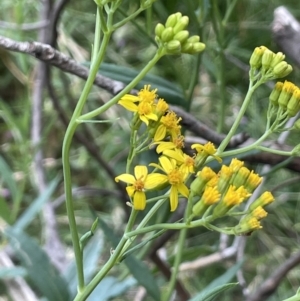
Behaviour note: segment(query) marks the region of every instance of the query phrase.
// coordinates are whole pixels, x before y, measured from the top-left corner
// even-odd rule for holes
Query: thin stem
[[[82,291],[78,293],[74,300],[75,301],[83,301],[87,299],[87,298],[99,283],[106,275],[116,263],[117,261],[118,263],[119,256],[127,240],[125,237],[123,237],[109,259],[101,269],[99,272]]]
[[[92,87],[100,65],[103,59],[108,42],[110,38],[110,34],[105,34],[97,57],[94,64],[92,65],[89,76],[86,82],[79,100],[77,104],[70,122],[66,131],[63,143],[62,152],[63,173],[64,177],[64,184],[66,200],[67,215],[68,215],[70,229],[74,252],[75,256],[77,272],[78,282],[78,288],[79,292],[83,290],[84,286],[84,276],[82,255],[82,251],[80,247],[80,244],[78,231],[75,217],[74,210],[72,194],[72,187],[70,165],[69,159],[70,157],[70,150],[72,139],[78,124],[77,124],[76,120],[80,115]]]
[[[237,117],[236,117],[235,121],[227,135],[220,145],[216,154],[217,156],[221,154],[225,149],[229,143],[234,134],[235,134],[243,116],[244,116],[246,110],[251,100],[252,95],[259,85],[263,84],[261,83],[263,82],[259,81],[254,85],[252,80],[250,80],[249,85],[248,91],[245,97],[244,101],[240,110]]]
[[[94,41],[92,57],[91,61],[92,65],[95,60],[99,51],[100,46],[101,30],[100,10],[100,9],[101,8],[97,6],[96,23],[95,28],[95,32]]]
[[[100,114],[104,112],[119,101],[119,99],[132,90],[141,80],[157,62],[164,54],[164,52],[158,50],[154,57],[152,59],[136,77],[119,93],[115,96],[109,101],[105,104],[99,108],[92,111],[83,115],[79,118],[80,121],[85,120],[89,120]]]

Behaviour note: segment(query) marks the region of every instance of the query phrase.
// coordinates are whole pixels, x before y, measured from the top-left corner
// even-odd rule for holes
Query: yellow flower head
[[[196,215],[201,216],[207,209],[210,206],[214,204],[219,201],[221,195],[217,189],[217,187],[206,186],[206,187],[202,196],[200,200],[194,205],[192,210],[195,216]]]
[[[139,101],[143,101],[148,102],[151,104],[153,104],[158,95],[156,94],[157,90],[158,89],[155,89],[151,91],[150,90],[151,85],[144,85],[144,88],[139,91],[138,94]]]
[[[160,165],[154,163],[150,164],[150,165],[155,167],[163,171],[166,175],[162,175],[163,179],[163,183],[167,182],[171,185],[170,198],[170,203],[171,211],[177,210],[176,209],[178,205],[178,195],[179,193],[185,197],[188,197],[189,193],[189,189],[187,187],[184,183],[186,178],[186,175],[179,169],[177,165],[176,160],[167,158],[166,156],[161,156],[159,159]]]
[[[201,161],[205,159],[210,156],[214,157],[219,163],[223,161],[222,160],[220,157],[214,155],[216,152],[217,151],[213,143],[209,142],[208,142],[204,145],[198,144],[194,144],[190,147],[193,149],[196,149],[197,152],[199,157],[201,158]]]
[[[169,111],[166,115],[162,116],[160,120],[160,124],[158,127],[154,136],[154,141],[159,141],[163,140],[166,136],[167,134],[171,136],[172,139],[174,139],[180,135],[180,131],[181,127],[179,123],[182,119],[177,117],[176,113]]]
[[[234,173],[239,171],[239,170],[244,164],[244,162],[239,160],[235,158],[233,159],[232,160],[229,166],[232,170]]]
[[[161,141],[155,142],[151,145],[158,145],[156,149],[157,154],[158,153],[161,153],[165,151],[166,150],[182,149],[184,146],[184,136],[180,135],[169,141]]]
[[[205,166],[202,170],[197,173],[197,176],[191,184],[190,187],[194,194],[197,195],[201,196],[203,190],[206,184],[207,185],[215,176],[217,179],[216,174],[210,167]],[[216,179],[215,183],[211,183],[214,185],[208,185],[210,186],[214,186],[217,184],[217,180]]]
[[[177,163],[178,166],[179,164],[181,171],[182,171],[187,175],[190,173],[194,173],[195,160],[191,157],[184,153],[183,152],[181,149],[177,149],[173,150],[165,150],[163,153],[163,155],[167,156],[167,157],[175,159]]]
[[[250,214],[251,216],[257,218],[255,219],[260,220],[265,217],[266,217],[268,213],[260,206],[259,206],[253,210]]]
[[[244,185],[246,189],[250,192],[253,192],[258,186],[261,182],[262,181],[262,177],[261,177],[252,170],[247,179]]]
[[[238,225],[234,228],[234,232],[238,235],[249,235],[255,230],[261,229],[262,227],[258,219],[254,218],[256,217],[247,216],[247,217],[242,219]]]
[[[144,210],[146,203],[146,199],[145,190],[153,189],[158,186],[166,182],[166,180],[164,176],[158,173],[148,174],[148,170],[146,166],[136,166],[134,169],[134,176],[130,174],[122,174],[116,177],[115,180],[117,182],[122,181],[131,185],[126,187],[127,192],[130,197],[133,197],[133,205],[134,209],[139,210]]]
[[[273,202],[274,201],[274,197],[271,192],[267,191],[266,191],[257,199],[250,205],[249,210],[252,211],[259,206],[261,206],[263,207]]]
[[[164,115],[168,109],[169,107],[169,106],[166,101],[163,100],[165,99],[160,98],[157,103],[156,108],[156,113],[160,116]]]

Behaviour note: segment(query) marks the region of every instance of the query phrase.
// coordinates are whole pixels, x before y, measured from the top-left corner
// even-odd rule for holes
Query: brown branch
[[[296,265],[300,264],[300,252],[299,252],[292,256],[276,269],[274,273],[268,278],[264,281],[258,290],[253,294],[247,297],[246,301],[260,301],[265,300],[276,291],[280,283],[289,271],[295,267]]]
[[[20,42],[1,36],[0,37],[0,47],[1,47],[7,50],[28,54],[44,62],[52,65],[60,69],[65,72],[75,75],[81,78],[86,80],[89,74],[89,70],[88,68],[77,63],[76,61],[65,55],[49,45],[37,42]],[[123,83],[109,79],[101,75],[97,74],[94,83],[95,85],[104,89],[110,92],[115,95],[125,87]]]

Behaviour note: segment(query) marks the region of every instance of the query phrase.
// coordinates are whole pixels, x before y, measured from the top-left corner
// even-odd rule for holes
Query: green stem
[[[132,90],[142,79],[149,71],[158,61],[161,57],[165,54],[163,50],[158,50],[154,57],[152,59],[141,71],[124,89],[105,104],[99,108],[92,111],[83,115],[79,118],[79,121],[88,120],[89,120],[100,114],[104,112],[119,101],[119,99]]]
[[[93,51],[92,55],[91,64],[93,64],[96,59],[100,46],[101,28],[100,11],[100,7],[97,7],[96,21],[95,30],[94,43],[93,47]]]
[[[110,258],[101,269],[99,272],[82,291],[78,293],[74,300],[75,301],[83,301],[87,299],[87,298],[99,283],[106,275],[116,263],[117,261],[118,263],[119,256],[126,242],[126,238],[124,237],[123,237],[114,251]]]
[[[63,143],[62,152],[63,173],[64,177],[64,183],[66,203],[67,212],[72,240],[75,257],[77,271],[78,283],[78,287],[79,293],[84,287],[84,276],[82,256],[82,251],[80,247],[79,235],[76,222],[75,217],[72,194],[72,190],[71,175],[69,157],[70,159],[70,149],[72,141],[73,136],[78,125],[76,120],[80,115],[92,87],[100,65],[103,59],[108,42],[110,38],[110,34],[105,34],[98,55],[94,63],[91,68],[89,76],[86,82],[79,100],[77,104],[70,122],[66,131]]]
[[[240,148],[229,151],[226,151],[219,155],[222,158],[230,156],[235,156],[239,154],[244,153],[251,150],[256,149],[257,149],[261,146],[258,145],[263,142],[272,132],[272,131],[268,130],[270,131],[265,132],[261,137],[252,144],[245,147]],[[267,149],[269,150],[270,153],[271,151],[271,149]]]
[[[220,145],[216,154],[214,155],[219,156],[223,152],[229,143],[231,139],[237,130],[242,118],[243,117],[248,106],[251,100],[251,98],[254,92],[257,88],[263,82],[259,81],[258,81],[254,86],[252,81],[250,79],[248,91],[245,97],[244,101],[237,117],[229,132],[225,138]]]

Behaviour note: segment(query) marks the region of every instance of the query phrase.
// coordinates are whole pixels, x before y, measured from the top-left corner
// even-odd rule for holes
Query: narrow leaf
[[[41,294],[45,296],[50,301],[66,301],[70,300],[68,288],[67,284],[50,262],[48,257],[35,240],[22,231],[16,231],[12,228],[5,229],[5,233],[16,255],[22,264],[26,269],[29,278]]]

